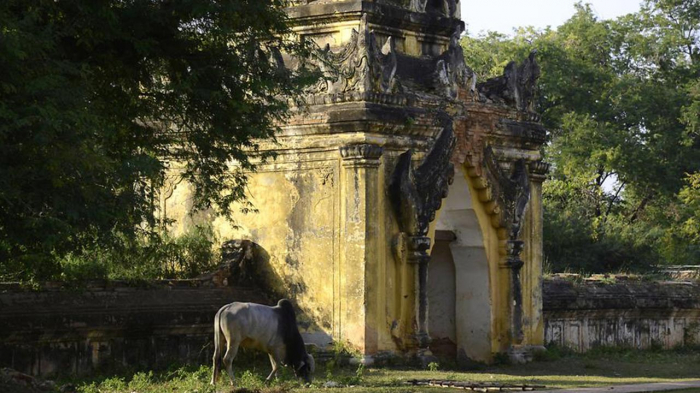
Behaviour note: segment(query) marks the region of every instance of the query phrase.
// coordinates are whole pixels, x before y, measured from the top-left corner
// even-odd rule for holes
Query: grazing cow
[[[233,386],[234,378],[232,363],[237,353],[239,347],[254,348],[267,352],[273,369],[266,380],[268,381],[277,374],[279,364],[292,367],[296,376],[310,383],[315,364],[313,357],[306,352],[305,345],[297,326],[294,308],[288,300],[283,299],[274,307],[251,303],[243,303],[235,302],[222,307],[215,315],[214,326],[214,340],[213,373],[211,384],[215,384],[220,371],[223,347],[222,338],[226,343],[226,351],[222,360]]]

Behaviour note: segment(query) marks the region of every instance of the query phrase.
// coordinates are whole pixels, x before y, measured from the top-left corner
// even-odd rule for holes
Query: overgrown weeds
[[[550,388],[592,387],[616,384],[643,383],[697,379],[697,370],[700,365],[700,353],[697,348],[680,348],[672,350],[640,350],[624,347],[600,347],[582,354],[565,347],[551,346],[536,356],[536,361],[526,364],[485,366],[477,372],[452,369],[440,362],[427,370],[416,367],[380,368],[334,364],[331,368],[320,360],[314,381],[310,385],[302,384],[287,367],[282,368],[278,379],[268,382],[263,381],[271,369],[265,355],[258,352],[243,353],[234,363],[236,389],[230,388],[228,378],[224,372],[215,388],[209,385],[212,369],[208,366],[174,366],[164,371],[134,371],[86,379],[75,379],[64,381],[73,384],[80,393],[126,393],[185,392],[212,393],[216,391],[243,393],[325,392],[331,387],[344,387],[343,391],[353,392],[412,393],[431,391],[439,392],[441,388],[410,387],[405,383],[412,379],[438,379],[490,383],[544,385]]]
[[[95,244],[88,248],[84,248],[80,253],[72,253],[57,259],[61,271],[55,278],[68,282],[78,282],[97,279],[140,281],[160,279],[192,278],[216,268],[220,258],[219,251],[215,246],[218,242],[213,230],[207,226],[197,226],[179,236],[172,236],[167,233],[135,239],[122,238],[119,244],[103,246]]]

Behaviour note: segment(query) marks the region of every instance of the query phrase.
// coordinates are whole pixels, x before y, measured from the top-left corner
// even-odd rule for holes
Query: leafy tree
[[[697,239],[680,234],[679,222],[688,222],[688,200],[680,196],[681,189],[687,190],[687,175],[700,171],[700,142],[698,136],[700,61],[700,0],[648,0],[640,11],[614,20],[599,20],[588,6],[579,4],[575,14],[556,30],[537,31],[521,28],[513,39],[493,34],[463,41],[467,62],[477,67],[477,73],[491,75],[509,59],[523,58],[531,49],[537,49],[542,71],[538,108],[550,133],[550,141],[545,149],[546,159],[554,165],[551,179],[545,183],[545,254],[558,270],[569,268],[597,271],[642,267],[660,263],[676,263],[698,260]]]
[[[302,88],[315,77],[303,71],[286,71],[269,59],[281,52],[304,57],[306,45],[287,38],[291,36],[282,0],[155,0],[151,1],[93,0],[9,0],[0,2],[0,271],[6,277],[46,277],[56,273],[56,257],[96,244],[102,246],[118,244],[121,237],[133,238],[141,232],[154,232],[155,224],[153,202],[165,171],[175,162],[182,166],[182,176],[193,186],[195,208],[209,208],[228,216],[233,202],[244,198],[245,173],[255,167],[248,155],[258,152],[258,139],[272,138],[277,126],[289,116],[289,98],[298,97]]]

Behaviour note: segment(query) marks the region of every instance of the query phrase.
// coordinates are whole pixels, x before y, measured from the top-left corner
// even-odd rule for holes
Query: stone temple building
[[[521,63],[509,63],[501,77],[481,82],[465,62],[458,39],[464,28],[457,0],[301,0],[287,9],[300,39],[312,40],[319,46],[314,64],[327,76],[308,91],[307,107],[282,127],[276,141],[262,146],[277,151],[277,158],[263,163],[249,178],[249,198],[257,211],[236,216],[236,226],[222,219],[207,219],[206,214],[188,215],[189,187],[173,181],[161,195],[161,213],[177,220],[176,232],[208,220],[222,239],[245,239],[255,245],[256,262],[270,288],[294,301],[300,311],[300,325],[307,341],[325,349],[333,342],[342,342],[361,354],[367,364],[385,355],[415,356],[429,359],[431,355],[487,362],[501,352],[521,361],[544,342],[541,287],[542,253],[541,186],[549,166],[541,161],[540,149],[546,133],[533,110],[534,86],[540,72],[533,55]]]

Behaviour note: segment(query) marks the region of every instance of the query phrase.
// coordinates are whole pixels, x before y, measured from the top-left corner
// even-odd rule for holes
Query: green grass
[[[544,385],[548,388],[594,387],[618,384],[648,383],[700,379],[700,351],[639,351],[627,349],[599,349],[586,354],[575,354],[556,348],[551,348],[534,362],[522,365],[474,366],[472,370],[460,370],[448,367],[447,363],[432,365],[433,371],[405,367],[397,368],[377,368],[337,367],[332,363],[318,363],[313,384],[306,388],[285,368],[279,379],[270,384],[265,384],[264,379],[269,372],[269,366],[262,357],[254,361],[244,360],[235,363],[238,389],[232,389],[228,383],[228,378],[224,373],[215,389],[207,384],[212,374],[209,366],[184,366],[161,372],[142,372],[67,381],[75,385],[81,393],[113,392],[117,393],[186,392],[199,393],[259,391],[265,393],[300,392],[380,392],[384,393],[435,392],[448,392],[454,389],[415,387],[407,385],[406,381],[413,379],[437,379],[508,384]],[[324,386],[329,380],[341,385],[343,389],[329,389]],[[690,389],[688,393],[698,391]]]

